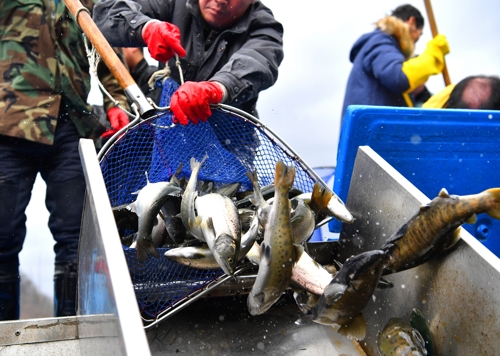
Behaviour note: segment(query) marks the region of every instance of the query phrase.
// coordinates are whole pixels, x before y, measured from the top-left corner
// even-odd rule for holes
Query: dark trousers
[[[0,135],[0,319],[19,319],[19,301],[17,301],[17,311],[5,311],[1,304],[8,292],[4,293],[1,288],[11,290],[13,281],[19,282],[19,257],[26,235],[26,218],[25,211],[30,199],[36,175],[40,173],[47,186],[45,203],[50,215],[48,226],[55,241],[54,249],[56,266],[76,265],[78,244],[85,191],[85,182],[78,150],[79,135],[74,125],[65,113],[59,117],[53,145],[45,145],[22,139]]]

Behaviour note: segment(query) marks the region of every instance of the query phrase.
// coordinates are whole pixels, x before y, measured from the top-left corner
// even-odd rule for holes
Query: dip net
[[[240,191],[251,191],[253,187],[245,172],[256,170],[260,187],[274,183],[275,163],[281,159],[285,164],[296,166],[295,187],[304,192],[311,192],[316,181],[326,184],[272,131],[251,115],[229,106],[220,105],[211,109],[213,114],[205,123],[182,125],[172,125],[172,113],[167,108],[160,114],[131,125],[122,136],[115,135],[100,155],[100,165],[112,208],[136,201],[138,191],[146,185],[148,178],[151,183],[169,180],[182,163],[182,168],[176,177],[189,179],[191,172],[189,161],[193,157],[200,161],[208,155],[200,170],[198,180],[212,181],[215,187],[236,182],[241,183]],[[206,270],[188,267],[167,259],[164,255],[166,248],[159,248],[160,258],[149,257],[145,262],[138,262],[136,250],[123,245],[124,251],[140,310],[146,327],[151,326],[172,314],[176,309],[233,277],[225,275],[222,269]],[[164,83],[160,105],[166,108],[169,104],[171,95],[179,85],[168,78]],[[242,269],[235,272],[236,279]]]

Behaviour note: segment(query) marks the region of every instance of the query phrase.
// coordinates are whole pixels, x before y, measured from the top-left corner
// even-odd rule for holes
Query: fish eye
[[[234,260],[232,258],[229,258],[227,259],[228,263],[231,263],[229,264],[233,263]]]

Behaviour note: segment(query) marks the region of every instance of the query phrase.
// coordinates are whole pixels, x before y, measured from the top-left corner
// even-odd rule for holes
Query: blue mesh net
[[[150,182],[168,181],[182,163],[182,168],[178,176],[189,178],[191,173],[189,163],[192,156],[200,161],[205,155],[209,155],[199,171],[199,179],[214,182],[214,186],[237,182],[241,183],[240,191],[253,190],[251,183],[245,174],[246,171],[257,170],[260,187],[273,183],[276,161],[281,160],[296,167],[295,187],[305,192],[311,192],[316,180],[297,158],[279,139],[259,124],[257,120],[228,109],[218,108],[212,110],[213,115],[204,123],[172,126],[172,114],[167,110],[162,114],[143,121],[115,140],[109,150],[104,154],[100,164],[110,201],[113,207],[134,202],[137,196],[135,193],[146,185],[146,172]],[[165,258],[163,254],[168,249],[159,249],[160,259],[150,257],[141,264],[137,259],[136,249],[123,246],[127,262],[141,312],[147,317],[155,318],[187,296],[203,288],[209,283],[224,275],[222,269],[212,270],[203,270],[184,266]],[[172,94],[179,86],[169,78],[164,84],[160,106],[168,106]]]

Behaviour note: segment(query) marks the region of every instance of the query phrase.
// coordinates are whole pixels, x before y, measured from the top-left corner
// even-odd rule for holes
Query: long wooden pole
[[[436,23],[432,7],[431,2],[430,0],[424,0],[427,15],[431,29],[432,36],[435,37],[438,35],[438,32]],[[451,83],[449,75],[446,64],[443,57],[444,65],[442,73],[445,84],[447,86]]]

